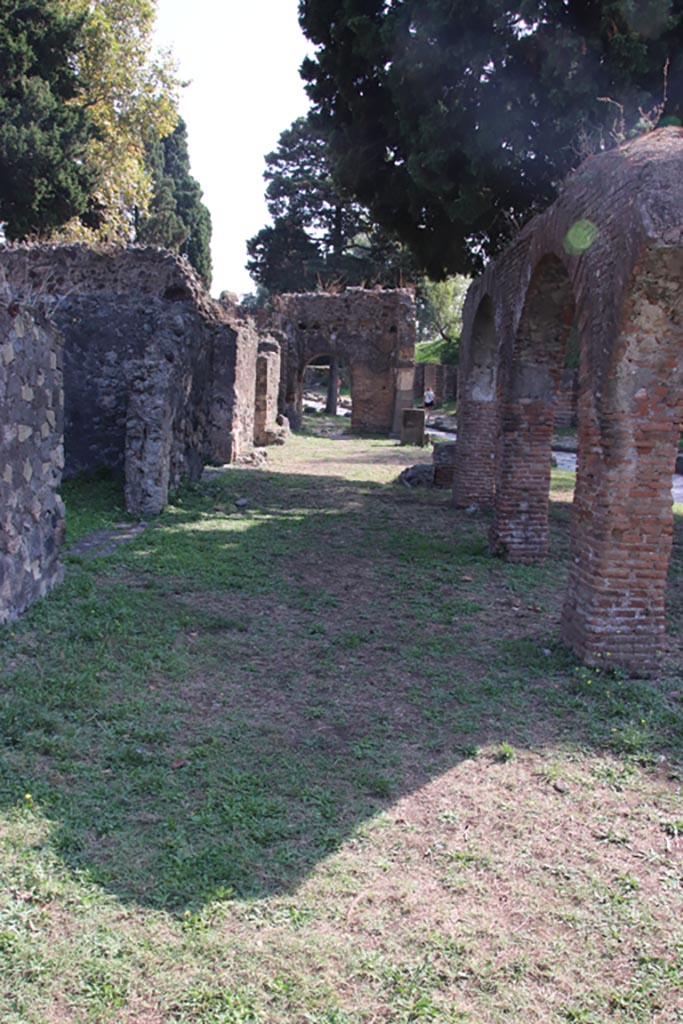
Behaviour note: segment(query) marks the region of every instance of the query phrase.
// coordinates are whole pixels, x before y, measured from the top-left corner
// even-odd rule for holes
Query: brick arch
[[[579,405],[579,460],[572,523],[570,571],[562,618],[562,637],[586,663],[600,663],[608,656],[638,672],[647,671],[654,663],[664,640],[666,579],[672,544],[673,521],[671,487],[683,414],[683,251],[651,248],[636,270],[624,307],[621,328],[613,346],[610,370],[598,395],[584,378]]]
[[[559,375],[559,352],[571,323],[573,298],[580,341],[578,470],[571,529],[572,559],[561,627],[563,639],[589,664],[610,658],[639,674],[654,667],[664,640],[665,581],[672,541],[671,481],[683,408],[683,128],[668,127],[586,160],[566,183],[557,201],[527,224],[500,257],[472,284],[465,304],[461,345],[461,374],[470,372],[476,313],[484,295],[492,298],[499,344],[499,437],[496,451],[497,507],[492,543],[511,558],[526,561],[542,557],[545,547],[551,405],[547,398]],[[459,423],[458,446],[469,442],[470,423]]]
[[[462,365],[459,376],[458,411],[458,435],[463,441],[457,445],[454,472],[453,500],[456,507],[491,507],[495,496],[495,478],[494,467],[497,427],[497,400],[498,348],[493,301],[489,295],[483,295],[472,321],[470,346],[468,351],[469,363],[464,373]]]
[[[567,269],[555,255],[546,255],[538,263],[531,278],[511,351],[500,372],[500,417],[497,458],[495,520],[491,533],[492,549],[512,561],[531,562],[546,557],[548,542],[548,513],[554,408],[561,384],[568,336],[575,317],[574,294]]]

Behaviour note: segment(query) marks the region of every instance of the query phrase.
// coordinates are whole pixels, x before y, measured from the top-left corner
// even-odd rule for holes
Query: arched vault
[[[589,159],[570,177],[556,203],[528,223],[508,249],[472,285],[465,304],[461,354],[458,436],[454,497],[456,505],[493,506],[492,549],[513,561],[534,561],[545,557],[552,428],[568,334],[573,325],[578,332],[580,349],[578,465],[571,533],[571,562],[561,626],[563,638],[586,663],[609,657],[636,672],[652,670],[665,633],[665,585],[672,540],[671,480],[683,418],[683,128],[665,128]]]

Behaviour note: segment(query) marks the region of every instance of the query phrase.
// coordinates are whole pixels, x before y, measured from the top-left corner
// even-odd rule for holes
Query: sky
[[[280,133],[309,108],[298,69],[310,46],[297,25],[297,0],[157,0],[157,44],[173,49],[182,81],[191,81],[181,95],[180,112],[187,124],[191,171],[202,187],[204,200],[212,215],[213,295],[227,290],[242,294],[256,289],[244,267],[247,258],[245,241],[270,221],[264,199],[264,156],[276,147]]]

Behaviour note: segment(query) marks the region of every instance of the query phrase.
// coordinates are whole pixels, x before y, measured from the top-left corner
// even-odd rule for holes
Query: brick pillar
[[[461,396],[457,408],[457,440],[454,461],[453,502],[456,507],[464,508],[476,505],[486,509],[493,505],[495,496],[495,467],[497,424],[497,404],[493,395],[484,401]]]
[[[625,326],[615,344],[619,362],[608,367],[601,381],[594,372],[582,376],[579,403],[579,460],[572,522],[570,570],[562,621],[562,637],[581,659],[590,664],[620,663],[634,673],[647,674],[655,668],[665,633],[665,590],[673,527],[671,485],[683,412],[680,358],[683,334],[675,313],[683,300],[683,267],[674,266],[671,278],[666,283],[666,254],[654,252],[652,275],[643,274],[635,286],[624,320]]]
[[[466,350],[463,354],[463,366],[458,376],[457,439],[454,459],[453,502],[456,507],[491,507],[494,501],[496,482],[495,465],[498,422],[498,407],[496,390],[497,372],[497,346],[491,300],[485,296],[476,314]]]
[[[258,347],[255,388],[254,429],[254,442],[258,447],[268,444],[268,431],[275,424],[278,411],[278,394],[280,383],[281,356],[279,344],[273,340],[269,339],[260,342]]]
[[[575,316],[572,290],[566,269],[555,256],[547,256],[537,267],[529,286],[510,361],[506,369],[503,386],[496,489],[496,514],[490,537],[492,551],[516,562],[534,562],[546,557],[548,542],[548,501],[550,480],[554,407],[561,384],[567,339]]]
[[[351,367],[352,414],[351,425],[354,431],[371,433],[375,432],[387,434],[391,432],[393,426],[396,392],[395,382],[390,367],[385,371],[378,371],[368,365],[357,364]]]
[[[513,386],[503,405],[498,453],[499,465],[495,521],[491,533],[491,549],[515,562],[534,562],[546,556],[548,541],[548,499],[551,471],[554,387],[552,377],[546,368],[532,368],[539,387],[530,390],[538,392],[534,398],[522,397],[529,389],[525,388],[528,367],[519,367],[518,387]]]
[[[414,384],[413,391],[414,399],[421,401],[422,399],[425,387],[425,364],[421,363],[416,363],[414,369]]]
[[[626,441],[627,425],[613,421],[603,454],[595,431],[582,430],[580,437],[581,454],[573,511],[570,571],[562,621],[562,637],[582,660],[592,664],[619,663],[638,673],[652,668],[664,637],[666,576],[671,549],[673,523],[671,489],[671,475],[675,464],[678,423],[654,422],[639,424],[632,445]],[[657,397],[651,394],[642,401],[650,405]]]

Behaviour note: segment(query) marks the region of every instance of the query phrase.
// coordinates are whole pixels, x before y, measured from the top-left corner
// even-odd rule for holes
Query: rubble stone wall
[[[62,578],[63,570],[57,557],[64,538],[64,507],[58,493],[63,464],[62,341],[57,331],[39,314],[16,301],[4,289],[0,299],[0,623],[13,620]]]
[[[51,307],[51,315],[64,336],[65,454],[67,475],[107,468],[125,472],[127,507],[134,514],[147,515],[161,511],[170,492],[183,481],[198,479],[205,461],[230,462],[253,444],[253,399],[256,351],[256,332],[211,300],[186,260],[154,247],[8,246],[0,250],[0,264],[17,294],[39,293]]]
[[[253,324],[248,319],[232,319],[215,330],[212,359],[210,410],[210,457],[206,460],[219,465],[228,464],[250,455],[253,450],[254,438],[254,397],[256,385],[256,365],[259,336]]]
[[[572,517],[570,570],[562,620],[562,636],[581,658],[592,664],[608,656],[635,672],[651,672],[665,643],[664,596],[672,533],[671,480],[683,415],[683,330],[680,313],[683,296],[683,129],[664,128],[588,160],[570,177],[557,201],[546,212],[530,221],[503,255],[473,284],[466,299],[461,347],[461,374],[454,496],[465,493],[482,505],[495,500],[492,548],[512,561],[536,561],[545,555],[551,435],[555,412],[561,407],[567,339],[573,324],[579,328],[580,352],[578,399],[578,472]]]
[[[269,443],[278,415],[278,401],[281,367],[281,355],[279,343],[272,339],[259,342],[256,369],[256,377],[254,419],[254,443],[259,446],[264,446]]]
[[[352,430],[399,434],[402,410],[413,405],[413,360],[416,330],[414,296],[410,290],[368,290],[352,288],[337,294],[321,292],[285,295],[277,298],[274,305],[274,321],[287,338],[283,361],[280,408],[295,429],[300,425],[303,394],[303,374],[309,362],[317,356],[328,354],[339,358],[351,373]]]

